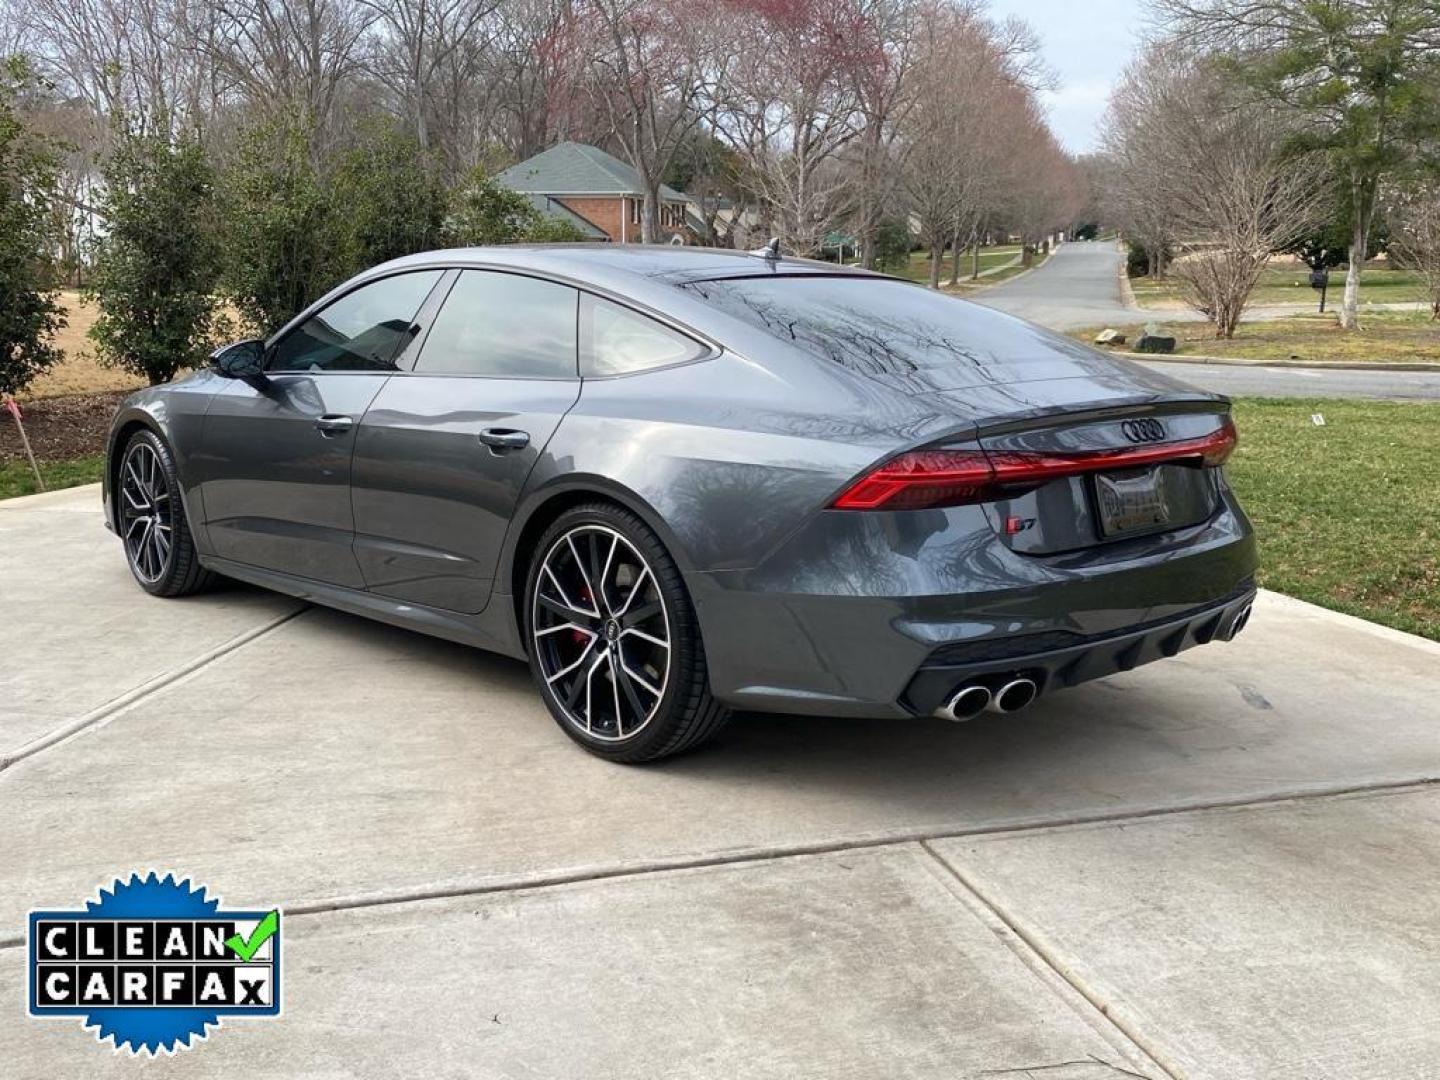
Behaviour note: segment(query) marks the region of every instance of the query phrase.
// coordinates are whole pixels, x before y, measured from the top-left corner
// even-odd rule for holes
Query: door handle
[[[331,437],[350,431],[354,424],[354,419],[350,416],[331,414],[327,414],[316,419],[315,426],[324,437]]]
[[[522,449],[529,445],[530,437],[528,432],[513,429],[501,428],[488,428],[481,431],[478,437],[480,441],[497,452]]]

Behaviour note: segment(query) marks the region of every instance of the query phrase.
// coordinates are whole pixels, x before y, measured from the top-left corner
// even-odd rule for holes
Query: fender
[[[199,553],[202,558],[210,554],[202,496],[187,464],[200,442],[205,414],[213,396],[215,375],[207,370],[198,372],[176,382],[137,391],[122,402],[113,419],[107,440],[105,469],[102,478],[102,494],[106,527],[113,532],[117,530],[116,511],[112,498],[123,444],[137,428],[144,427],[156,433],[171,447],[176,459],[182,505]]]

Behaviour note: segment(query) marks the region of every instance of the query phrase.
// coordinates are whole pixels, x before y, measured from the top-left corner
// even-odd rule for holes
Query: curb
[[[1245,358],[1219,357],[1190,354],[1148,354],[1131,351],[1112,351],[1096,345],[1091,346],[1109,354],[1136,360],[1203,365],[1272,368],[1293,368],[1319,370],[1354,370],[1371,372],[1382,371],[1440,373],[1440,363],[1432,362],[1336,361],[1263,360]]]

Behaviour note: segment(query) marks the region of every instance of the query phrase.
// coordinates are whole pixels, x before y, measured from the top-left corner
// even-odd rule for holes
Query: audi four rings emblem
[[[1129,420],[1122,423],[1122,431],[1126,438],[1133,442],[1140,443],[1152,443],[1162,441],[1166,436],[1165,426],[1156,419],[1145,419]]]

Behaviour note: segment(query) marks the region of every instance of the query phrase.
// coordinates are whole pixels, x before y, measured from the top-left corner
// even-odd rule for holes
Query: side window
[[[415,366],[416,373],[470,375],[517,378],[574,378],[577,373],[577,291],[569,286],[514,274],[476,270],[462,272],[433,322]]]
[[[706,354],[706,348],[687,336],[635,311],[596,297],[586,297],[588,331],[581,373],[590,376],[606,376],[633,373],[696,359]]]
[[[410,327],[425,298],[443,275],[441,270],[414,272],[388,277],[353,290],[305,320],[276,344],[265,365],[270,371],[394,371],[396,357],[409,339]]]

